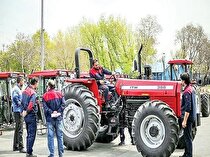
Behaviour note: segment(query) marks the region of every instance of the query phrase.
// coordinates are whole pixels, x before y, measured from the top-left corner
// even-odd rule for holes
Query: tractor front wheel
[[[163,102],[159,101],[148,101],[140,106],[138,110],[136,111],[132,125],[132,127],[134,138],[136,145],[138,151],[141,152],[142,156],[149,156],[158,157],[162,156],[167,157],[171,155],[175,149],[178,142],[178,136],[179,130],[178,121],[173,111],[168,105]]]

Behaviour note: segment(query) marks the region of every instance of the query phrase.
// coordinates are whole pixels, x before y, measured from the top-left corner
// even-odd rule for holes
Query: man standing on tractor
[[[115,87],[107,84],[106,85],[105,78],[105,73],[106,75],[110,75],[114,74],[110,71],[100,66],[98,60],[96,59],[93,60],[93,65],[89,72],[90,76],[91,77],[96,79],[98,86],[100,90],[104,90],[103,91],[105,102],[105,108],[107,109],[111,109],[109,108],[113,107],[115,106],[110,106],[109,101],[108,94],[109,90],[110,90]]]
[[[27,148],[27,152],[26,157],[36,157],[36,155],[33,155],[33,147],[35,140],[36,136],[37,124],[37,117],[36,119],[38,108],[36,103],[37,99],[37,95],[35,90],[37,89],[38,85],[38,78],[35,77],[30,80],[30,85],[23,91],[22,96],[22,100],[23,110],[22,114],[24,118],[26,124],[27,136],[27,145],[26,143]]]
[[[181,119],[182,125],[181,123],[183,130],[184,128],[184,135],[185,143],[186,145],[184,155],[181,157],[192,157],[192,134],[191,136],[192,130],[192,126],[195,119],[194,113],[197,112],[193,109],[195,108],[194,105],[195,105],[193,99],[194,95],[193,94],[193,88],[190,84],[190,78],[189,74],[185,73],[184,73],[180,76],[184,90],[182,96],[181,114]]]
[[[64,152],[63,141],[62,121],[62,119],[65,102],[64,98],[61,92],[55,90],[55,84],[54,80],[49,80],[48,83],[48,90],[43,96],[43,105],[45,113],[47,123],[48,135],[48,148],[50,152],[50,153],[49,157],[54,157],[54,133],[56,134],[58,145],[58,151],[59,157],[62,157]]]
[[[21,114],[22,112],[22,92],[21,90],[24,83],[24,81],[23,77],[19,76],[18,78],[17,76],[17,83],[12,90],[12,106],[14,114],[15,124],[15,128],[13,144],[13,151],[17,151],[17,150],[22,153],[26,153],[25,149],[24,151],[23,140],[23,118]]]

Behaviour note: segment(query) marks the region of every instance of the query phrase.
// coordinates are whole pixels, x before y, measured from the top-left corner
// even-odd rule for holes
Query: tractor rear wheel
[[[208,117],[210,112],[209,101],[209,95],[206,93],[202,94],[201,95],[201,112],[203,117]]]
[[[75,150],[84,150],[91,146],[96,137],[97,131],[98,133],[100,123],[99,120],[99,110],[97,106],[96,101],[93,96],[93,95],[85,86],[78,84],[71,84],[69,85],[63,89],[64,97],[66,101],[66,106],[63,113],[63,133],[64,145],[68,148],[66,149]]]
[[[141,152],[142,156],[150,156],[157,157],[162,156],[167,157],[171,155],[175,149],[178,142],[178,136],[179,130],[178,121],[176,116],[173,111],[168,105],[163,102],[159,101],[149,101],[141,105],[135,114],[134,119],[132,125],[132,129],[134,134],[134,138],[136,145],[138,151]]]

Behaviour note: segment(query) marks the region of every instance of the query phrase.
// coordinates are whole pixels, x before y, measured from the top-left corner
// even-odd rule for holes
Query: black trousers
[[[187,121],[187,125],[185,129],[184,127],[184,137],[186,146],[185,149],[184,156],[188,157],[192,157],[192,122],[188,121]]]
[[[17,149],[21,150],[23,147],[23,136],[22,138],[23,134],[23,118],[20,114],[20,112],[14,112],[15,124],[16,122],[15,127],[14,137],[13,144],[13,150],[17,150]]]
[[[123,142],[125,141],[125,136],[124,131],[125,127],[120,127],[120,131],[119,129],[120,135],[120,141]],[[131,142],[133,142],[132,132],[132,128],[130,127],[128,127],[129,135],[130,133]]]

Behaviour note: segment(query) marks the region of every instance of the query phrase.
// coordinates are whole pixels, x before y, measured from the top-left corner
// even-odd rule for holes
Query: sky
[[[112,15],[116,17],[121,16],[119,17],[125,18],[128,24],[132,25],[133,29],[135,29],[141,18],[144,18],[148,15],[156,16],[158,22],[162,27],[162,31],[158,36],[158,41],[159,43],[156,47],[159,55],[164,53],[169,57],[170,52],[175,52],[177,48],[174,41],[176,32],[188,24],[201,25],[204,29],[205,33],[210,37],[210,0],[138,0],[44,0],[44,28],[49,34],[52,37],[60,30],[64,31],[71,26],[75,26],[85,18],[94,22],[97,22],[102,15],[108,16]],[[14,41],[17,33],[23,33],[29,35],[34,34],[41,26],[41,0],[0,0],[0,50],[2,50],[4,45],[8,45]]]

